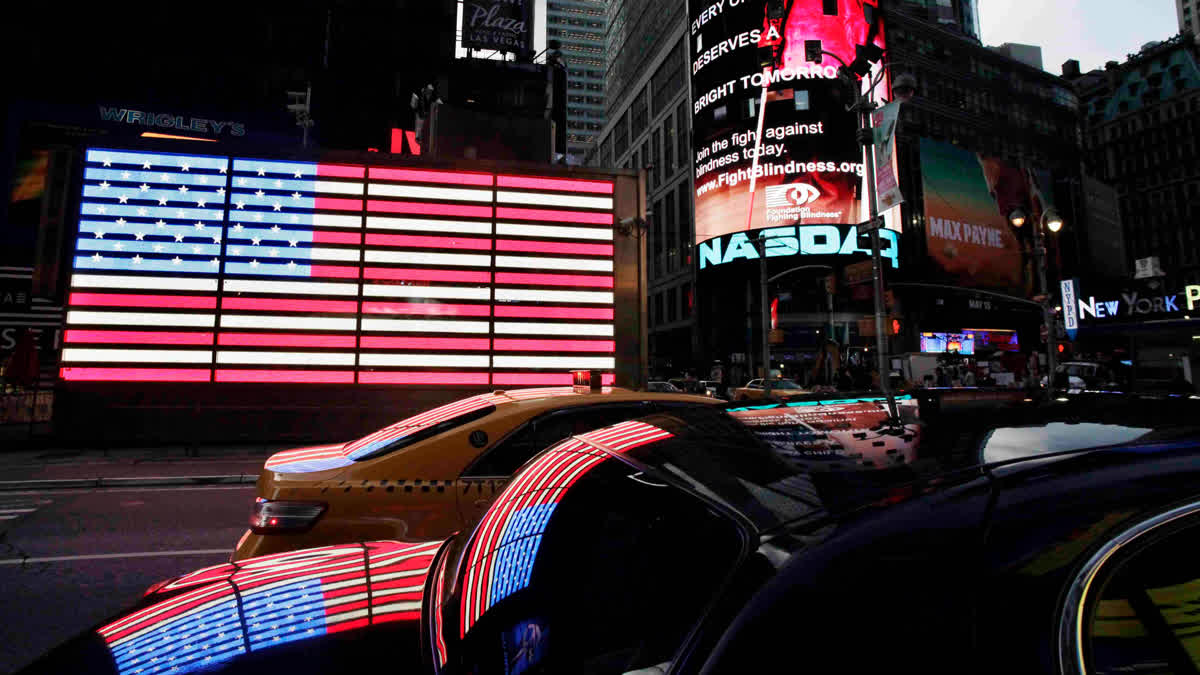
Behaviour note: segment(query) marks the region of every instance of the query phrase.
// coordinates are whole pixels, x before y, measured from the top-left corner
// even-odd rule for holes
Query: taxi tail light
[[[327,507],[325,502],[307,502],[276,500],[268,500],[260,497],[255,500],[250,523],[251,530],[257,534],[269,534],[304,531],[312,527],[323,514]]]

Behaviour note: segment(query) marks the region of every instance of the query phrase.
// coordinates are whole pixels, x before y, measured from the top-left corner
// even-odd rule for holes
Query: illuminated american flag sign
[[[194,155],[92,148],[87,155],[61,374],[64,380],[251,382],[488,386],[570,385],[570,369],[597,369],[611,385],[615,366],[614,180]]]
[[[366,544],[320,548],[278,554],[200,570],[164,586],[159,593],[188,589],[99,628],[121,675],[148,675],[199,671],[245,654],[299,640],[391,622],[418,620],[426,577],[440,543],[371,542]]]
[[[474,531],[467,551],[465,579],[462,586],[460,616],[460,638],[468,631],[490,607],[529,584],[542,536],[557,505],[573,484],[611,455],[595,446],[619,453],[672,437],[670,433],[656,426],[636,421],[630,421],[568,439],[549,449],[523,470],[500,495]]]

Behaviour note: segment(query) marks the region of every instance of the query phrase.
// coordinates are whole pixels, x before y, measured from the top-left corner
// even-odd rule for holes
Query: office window
[[[665,169],[664,178],[673,175],[676,168],[676,158],[675,154],[676,134],[672,119],[669,115],[664,121],[663,126],[664,135],[663,142],[664,165]]]
[[[651,145],[651,160],[653,179],[654,184],[660,184],[663,176],[663,168],[660,154],[661,132],[659,129],[655,129],[652,134]]]
[[[679,163],[685,167],[690,166],[691,161],[690,134],[688,130],[688,111],[686,107],[687,102],[680,102],[675,114],[676,130],[676,139],[678,146],[678,155]]]

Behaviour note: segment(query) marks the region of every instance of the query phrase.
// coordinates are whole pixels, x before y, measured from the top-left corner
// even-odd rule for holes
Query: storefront
[[[1200,363],[1200,284],[1177,289],[1165,287],[1161,281],[1151,279],[1126,283],[1119,286],[1083,283],[1072,280],[1062,282],[1064,303],[1074,297],[1076,313],[1074,317],[1066,316],[1066,328],[1071,341],[1070,347],[1076,361],[1111,364],[1121,383],[1142,390],[1195,390],[1196,368]]]

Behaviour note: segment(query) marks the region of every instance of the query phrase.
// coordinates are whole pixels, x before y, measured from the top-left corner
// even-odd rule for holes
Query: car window
[[[467,631],[462,651],[463,671],[481,675],[571,673],[619,675],[669,662],[741,555],[742,537],[735,524],[685,492],[660,484],[620,462],[609,460],[588,471],[540,521],[523,526],[531,542],[494,588],[483,614]]]
[[[1099,585],[1090,608],[1085,615],[1085,672],[1100,675],[1123,673],[1193,673],[1200,669],[1200,632],[1196,614],[1200,611],[1200,564],[1194,554],[1200,544],[1200,525],[1195,524],[1162,536],[1129,555],[1110,564],[1111,569],[1097,576]]]
[[[532,420],[498,443],[463,474],[469,476],[509,476],[538,452],[569,436],[588,432],[599,428],[644,415],[649,412],[648,402],[639,402],[625,404],[609,404],[590,406],[552,412]]]

